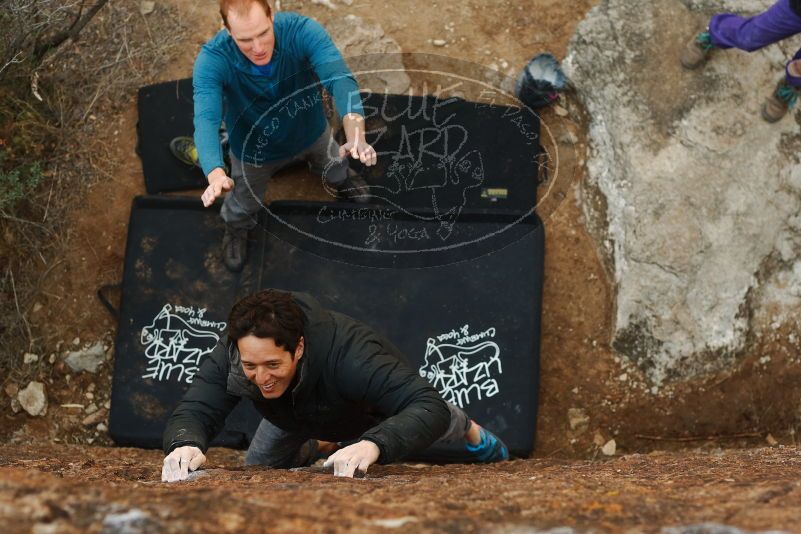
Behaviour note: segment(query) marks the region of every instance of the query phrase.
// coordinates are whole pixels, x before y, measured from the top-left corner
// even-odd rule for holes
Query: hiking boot
[[[793,108],[798,98],[798,89],[788,84],[786,78],[782,78],[778,83],[773,93],[764,102],[761,108],[761,114],[763,119],[769,123],[773,123],[778,121],[787,113],[789,109]]]
[[[710,53],[715,47],[711,40],[710,34],[707,30],[692,37],[687,43],[682,51],[680,58],[681,63],[684,68],[692,70],[697,68],[706,62]]]
[[[226,225],[223,240],[223,262],[228,270],[235,273],[242,271],[247,258],[248,230],[243,228],[236,228]]]
[[[469,442],[465,447],[467,451],[473,454],[478,462],[483,463],[490,463],[504,461],[509,459],[508,449],[504,443],[497,436],[482,427],[480,430],[480,436],[481,440],[479,444],[470,446]]]
[[[180,161],[191,166],[199,166],[199,157],[193,138],[186,136],[180,136],[173,139],[170,143],[169,147],[172,154]]]
[[[341,182],[334,184],[328,184],[335,190],[337,200],[361,203],[366,203],[370,201],[369,187],[365,180],[358,174],[350,169],[348,169],[348,177]]]

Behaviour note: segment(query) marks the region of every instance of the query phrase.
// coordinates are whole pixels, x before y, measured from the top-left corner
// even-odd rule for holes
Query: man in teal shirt
[[[223,241],[223,256],[226,266],[234,272],[241,270],[246,260],[247,233],[255,224],[269,178],[278,170],[297,160],[306,160],[312,170],[322,175],[329,191],[356,200],[366,199],[366,192],[349,178],[347,154],[368,166],[376,163],[376,152],[365,140],[363,110],[356,81],[337,48],[320,24],[296,13],[274,13],[266,0],[220,0],[220,10],[225,27],[203,46],[196,60],[193,71],[195,144],[200,165],[210,184],[201,197],[206,207],[227,193],[221,212],[226,225]],[[346,143],[340,147],[335,143],[324,114],[320,85],[331,95],[338,114],[342,120]],[[223,118],[229,137],[231,167],[230,176],[226,173],[219,133]]]

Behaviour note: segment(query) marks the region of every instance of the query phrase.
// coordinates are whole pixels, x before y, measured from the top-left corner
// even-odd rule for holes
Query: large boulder
[[[752,12],[768,7],[772,1],[602,0],[578,27],[563,65],[590,118],[589,134],[591,146],[581,200],[591,230],[604,254],[616,288],[613,347],[638,364],[655,384],[724,368],[742,354],[765,323],[774,326],[791,321],[801,310],[801,178],[799,126],[791,116],[771,125],[760,119],[760,105],[783,73],[783,64],[801,44],[797,37],[751,54],[735,50],[716,50],[707,65],[696,71],[683,70],[678,56],[687,39],[706,25],[714,11]]]

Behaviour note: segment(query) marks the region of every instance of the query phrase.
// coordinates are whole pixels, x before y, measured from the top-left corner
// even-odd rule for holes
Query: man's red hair
[[[272,10],[267,0],[220,0],[220,14],[227,29],[229,27],[227,17],[230,10],[235,10],[238,12],[245,12],[249,8],[251,4],[256,3],[262,6],[267,16],[271,17]]]

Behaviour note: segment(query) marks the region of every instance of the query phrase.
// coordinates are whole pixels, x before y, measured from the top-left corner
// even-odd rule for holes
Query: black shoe
[[[243,228],[234,228],[226,225],[223,240],[223,261],[228,270],[235,273],[241,272],[247,259],[248,230]]]
[[[341,182],[334,184],[330,184],[336,192],[337,200],[350,202],[365,203],[369,202],[371,198],[369,191],[369,187],[365,180],[360,175],[349,169],[347,178]]]

